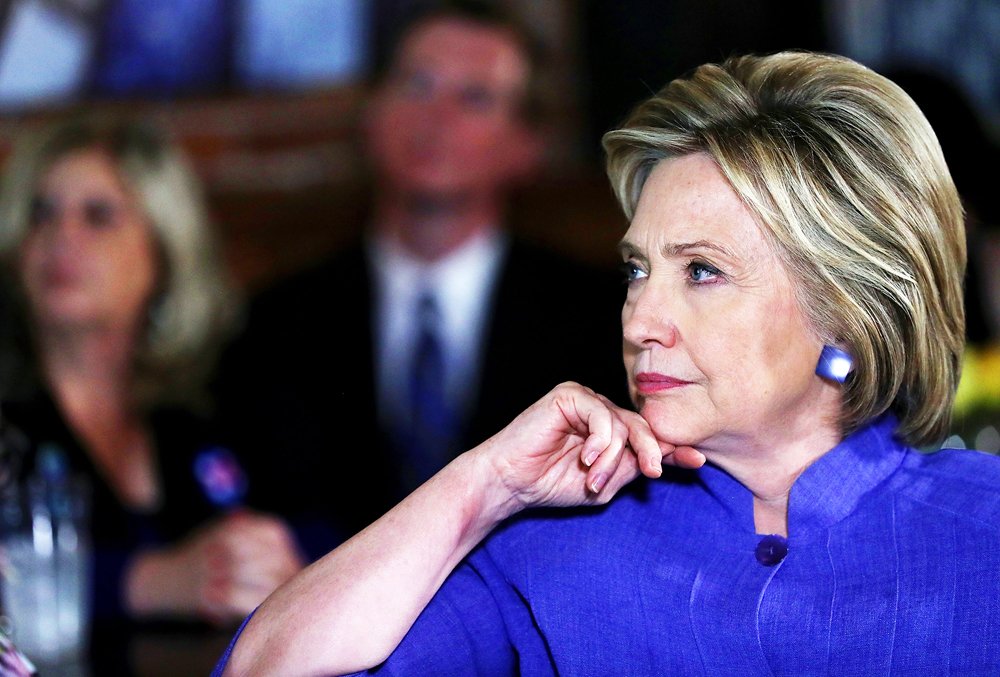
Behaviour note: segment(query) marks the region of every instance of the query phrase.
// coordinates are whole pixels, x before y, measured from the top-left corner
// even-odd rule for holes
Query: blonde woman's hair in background
[[[688,76],[674,80],[635,109],[620,128],[604,135],[608,176],[625,213],[631,220],[641,189],[653,166],[662,159],[694,153],[708,153],[760,224],[797,283],[799,304],[820,338],[851,353],[856,367],[844,386],[843,432],[848,433],[889,409],[900,418],[899,435],[912,445],[930,445],[943,439],[949,426],[965,337],[962,285],[967,259],[963,209],[934,131],[912,99],[888,79],[845,57],[804,52],[784,52],[765,56],[743,56],[699,67]]]
[[[136,352],[134,395],[140,408],[173,403],[203,407],[207,402],[204,389],[222,343],[234,329],[241,307],[240,299],[222,263],[218,239],[210,221],[200,183],[180,148],[161,130],[147,122],[131,119],[84,115],[54,122],[22,138],[7,162],[0,190],[0,258],[8,287],[15,293],[10,303],[18,330],[9,334],[0,362],[3,391],[9,392],[37,386],[27,324],[28,318],[17,272],[19,248],[28,231],[39,182],[48,169],[59,160],[78,151],[97,149],[107,154],[148,221],[160,258],[158,289],[148,309],[147,326]]]

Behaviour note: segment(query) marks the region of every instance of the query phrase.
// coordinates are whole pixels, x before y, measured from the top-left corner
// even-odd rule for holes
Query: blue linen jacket
[[[696,472],[671,470],[658,480],[637,479],[606,507],[524,512],[497,529],[450,577],[393,654],[373,675],[759,675],[1000,674],[1000,458],[976,451],[944,450],[929,454],[906,447],[892,436],[898,421],[887,415],[853,434],[810,466],[796,481],[790,494],[788,554],[772,567],[761,564],[753,553],[762,536],[755,534],[751,493],[719,468],[707,466]]]

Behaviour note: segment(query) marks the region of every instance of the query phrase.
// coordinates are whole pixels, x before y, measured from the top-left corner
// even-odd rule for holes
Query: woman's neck
[[[753,496],[754,521],[757,533],[788,535],[788,502],[791,488],[800,475],[814,462],[841,441],[839,427],[834,419],[818,422],[815,418],[805,423],[809,427],[794,431],[795,425],[784,427],[782,438],[748,439],[732,440],[716,449],[701,449],[708,459],[723,469],[749,489]]]
[[[159,481],[155,471],[153,443],[144,419],[136,407],[132,393],[135,331],[83,329],[70,331],[42,331],[36,336],[43,374],[53,393],[53,397],[69,426],[81,440],[87,453],[122,502],[135,509],[152,509],[159,502]]]
[[[130,407],[130,398],[135,339],[135,331],[119,328],[58,328],[42,328],[35,337],[43,376],[58,398],[66,404],[76,404],[85,408],[88,403],[95,405],[99,402],[106,406],[124,410]]]

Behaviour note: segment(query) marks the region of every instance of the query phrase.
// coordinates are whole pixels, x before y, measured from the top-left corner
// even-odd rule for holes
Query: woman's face
[[[644,185],[634,218],[621,244],[629,286],[623,311],[624,355],[633,400],[660,439],[679,444],[691,444],[703,449],[745,449],[748,442],[774,442],[774,436],[808,433],[826,413],[835,422],[836,389],[813,374],[822,345],[805,320],[795,299],[794,283],[753,217],[707,155],[697,154],[659,162]]]
[[[111,160],[101,151],[94,149],[74,152],[56,161],[41,177],[31,212],[29,230],[21,248],[21,277],[33,318],[42,327],[115,326],[125,328],[134,327],[144,314],[157,280],[157,259],[150,227],[134,197],[129,193]]]

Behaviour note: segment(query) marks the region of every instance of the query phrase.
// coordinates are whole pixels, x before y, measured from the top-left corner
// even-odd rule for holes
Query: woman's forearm
[[[510,496],[492,482],[485,454],[478,448],[459,457],[377,521],[277,590],[262,604],[239,638],[225,674],[230,675],[341,673],[361,670],[381,663],[393,651],[451,571],[488,532],[514,510]]]
[[[577,383],[560,384],[492,438],[452,462],[383,517],[279,588],[260,606],[237,641],[224,674],[231,675],[325,674],[351,672],[378,665],[389,656],[453,569],[498,523],[527,506],[570,506],[604,503],[641,472],[659,477],[663,461],[697,468],[705,459],[697,450],[660,445],[641,416],[621,409]]]

